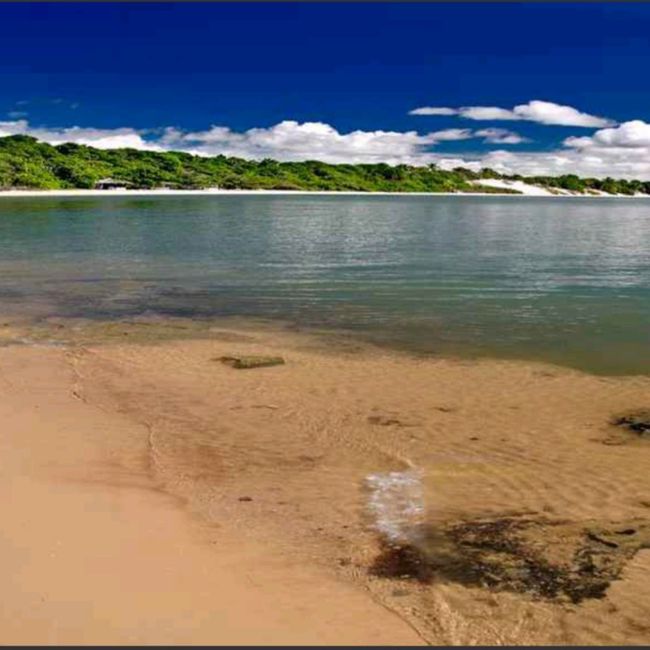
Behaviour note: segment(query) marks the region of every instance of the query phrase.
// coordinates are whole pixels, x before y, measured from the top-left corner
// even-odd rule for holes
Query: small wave
[[[419,523],[424,511],[424,502],[423,489],[420,470],[410,469],[406,471],[372,474],[366,477],[366,484],[370,490],[368,506],[374,522],[374,528],[390,542],[404,542],[408,540],[414,527]]]

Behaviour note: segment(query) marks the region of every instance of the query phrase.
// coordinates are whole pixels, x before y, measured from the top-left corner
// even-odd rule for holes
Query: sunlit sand
[[[380,349],[343,336],[223,322],[198,327],[190,321],[157,319],[150,322],[59,322],[35,326],[17,320],[6,326],[0,355],[5,534],[2,541],[4,607],[0,619],[5,643],[96,643],[101,642],[477,644],[642,643],[648,640],[650,553],[643,550],[650,513],[650,476],[647,470],[648,441],[642,435],[611,424],[613,414],[647,406],[650,384],[648,377],[598,377],[549,365],[510,361],[425,358]],[[283,365],[235,368],[220,357],[283,357]],[[597,565],[590,576],[566,568],[587,555]]]

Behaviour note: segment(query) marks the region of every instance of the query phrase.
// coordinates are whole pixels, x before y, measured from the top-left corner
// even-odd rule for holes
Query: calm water
[[[29,198],[0,198],[0,296],[5,312],[39,311],[50,315],[108,317],[155,313],[202,317],[228,315],[276,318],[303,324],[351,329],[377,340],[426,352],[544,359],[601,373],[650,373],[650,200],[473,197],[270,197],[266,196],[170,197]]]

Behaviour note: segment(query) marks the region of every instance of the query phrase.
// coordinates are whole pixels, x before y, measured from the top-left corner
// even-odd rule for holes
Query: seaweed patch
[[[527,594],[534,598],[579,603],[586,599],[603,598],[611,582],[619,578],[626,563],[642,548],[650,548],[650,522],[638,520],[612,523],[587,522],[581,523],[540,519],[497,518],[454,522],[434,527],[430,525],[420,526],[411,531],[409,541],[383,540],[381,550],[370,569],[372,575],[386,578],[414,580],[426,584],[438,581],[456,582],[465,585]]]
[[[640,410],[631,411],[627,413],[616,416],[612,419],[612,424],[622,427],[641,436],[647,435],[650,438],[650,409],[638,409]]]

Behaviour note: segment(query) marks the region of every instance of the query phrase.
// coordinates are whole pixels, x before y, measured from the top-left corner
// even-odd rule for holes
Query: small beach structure
[[[132,184],[126,181],[119,180],[111,178],[106,178],[96,181],[94,188],[96,189],[103,190],[128,189]]]

